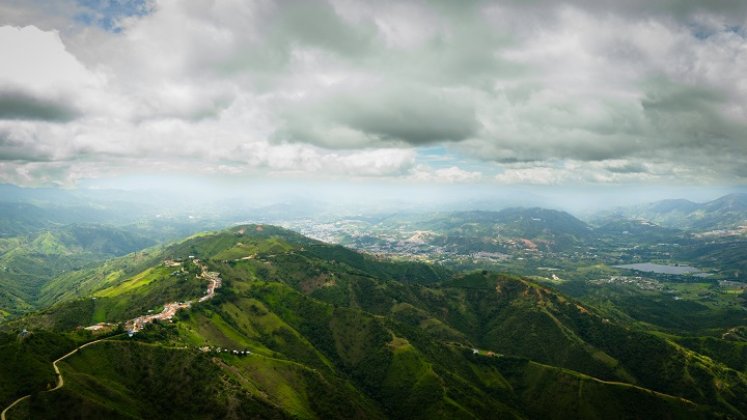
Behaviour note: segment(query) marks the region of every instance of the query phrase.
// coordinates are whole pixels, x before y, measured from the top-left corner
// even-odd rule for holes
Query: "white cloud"
[[[482,180],[483,176],[481,172],[477,171],[468,171],[455,166],[435,169],[425,165],[417,165],[410,173],[409,179],[422,182],[453,183],[463,183],[476,182]]]
[[[74,56],[67,52],[57,32],[45,32],[33,26],[29,26],[22,28],[3,25],[0,29],[0,54],[3,58],[3,64],[0,68],[0,80],[3,84],[31,89],[36,91],[79,88],[87,85],[96,79]]]
[[[78,6],[65,3],[46,17],[40,4],[13,2],[0,7],[8,24],[39,22],[39,27],[0,26],[0,56],[7,58],[0,70],[0,178],[26,183],[49,182],[43,168],[68,180],[97,175],[97,169],[158,166],[169,169],[281,175],[333,177],[396,177],[427,182],[484,182],[497,161],[506,169],[494,179],[500,183],[642,182],[687,179],[746,181],[747,149],[747,17],[745,8],[724,9],[724,5],[653,8],[646,2],[538,2],[534,5],[485,1],[457,8],[423,2],[365,2],[356,0],[267,2],[222,0],[209,2],[157,0],[148,15],[118,18],[119,34],[73,21]],[[419,149],[445,143],[451,160],[471,157],[469,172],[457,166],[437,169],[417,165]]]
[[[494,178],[497,183],[504,185],[522,184],[527,185],[560,185],[623,184],[657,184],[670,183],[688,185],[698,185],[719,182],[719,172],[713,169],[704,172],[701,168],[675,164],[664,161],[643,161],[636,159],[612,159],[599,161],[589,161],[567,160],[530,163],[508,164],[504,165],[502,172],[498,173]]]

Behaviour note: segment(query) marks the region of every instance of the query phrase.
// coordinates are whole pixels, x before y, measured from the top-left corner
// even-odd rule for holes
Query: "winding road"
[[[53,367],[58,379],[57,384],[54,388],[43,392],[50,392],[58,390],[64,386],[64,379],[60,370],[57,364],[60,362],[84,348],[100,342],[105,341],[125,334],[118,334],[116,335],[92,341],[79,346],[73,350],[52,362]],[[0,420],[7,420],[6,414],[9,410],[22,401],[30,397],[32,395],[26,395],[21,397],[4,409],[0,415]]]
[[[143,315],[125,322],[124,326],[128,333],[133,334],[138,332],[144,328],[146,324],[150,323],[157,320],[170,320],[179,310],[191,307],[193,301],[185,302],[172,302],[164,304],[163,311],[157,314]],[[205,294],[199,298],[198,303],[201,303],[214,297],[216,289],[221,287],[222,281],[218,272],[210,272],[205,264],[198,259],[192,260],[200,269],[200,273],[196,277],[200,279],[208,281],[208,285]]]
[[[174,302],[165,304],[164,310],[160,314],[154,315],[142,316],[126,322],[125,325],[130,325],[129,330],[130,333],[139,331],[145,324],[157,319],[171,319],[176,312],[181,309],[190,307],[191,303],[182,304]],[[219,272],[209,272],[206,265],[196,258],[194,262],[200,267],[201,272],[197,277],[209,281],[205,296],[200,297],[199,302],[203,302],[214,297],[216,289],[221,287],[222,283]],[[84,348],[103,341],[109,340],[128,333],[123,333],[112,336],[92,341],[79,346],[73,350],[52,362],[53,367],[58,379],[57,385],[53,388],[44,392],[52,392],[64,387],[64,379],[58,365],[59,361],[60,362]],[[7,412],[24,400],[30,397],[30,394],[20,397],[3,410],[0,414],[0,420],[7,420]]]
[[[15,401],[6,408],[4,409],[0,415],[0,419],[2,420],[6,420],[6,413],[13,407],[17,404],[26,399],[30,397],[30,395],[25,395]]]

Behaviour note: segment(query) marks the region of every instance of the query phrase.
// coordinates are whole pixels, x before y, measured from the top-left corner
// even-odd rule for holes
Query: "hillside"
[[[516,247],[525,248],[536,248],[544,250],[561,250],[579,245],[591,235],[591,228],[584,223],[566,212],[537,208],[511,208],[493,212],[487,211],[457,212],[413,223],[411,228],[434,232],[434,237],[427,242],[432,245],[445,247],[459,253],[486,251],[490,252],[503,251]]]
[[[0,238],[4,238],[22,235],[34,234],[46,229],[53,229],[71,224],[92,223],[110,223],[114,220],[120,221],[122,224],[134,222],[137,211],[133,206],[122,207],[121,203],[106,209],[100,206],[80,205],[74,197],[66,197],[64,206],[57,204],[53,201],[36,204],[24,201],[4,201],[12,198],[4,195],[0,203]],[[0,190],[4,190],[4,186],[0,185]]]
[[[178,313],[173,323],[152,324],[131,338],[116,338],[88,348],[63,362],[66,385],[61,391],[37,394],[14,409],[17,414],[49,419],[59,406],[71,417],[87,414],[140,418],[159,416],[184,405],[183,418],[218,417],[383,418],[641,418],[693,418],[716,415],[745,417],[747,384],[744,368],[732,360],[727,364],[712,357],[717,345],[700,346],[630,328],[605,317],[592,308],[524,278],[487,272],[455,274],[431,265],[385,260],[309,239],[284,229],[251,224],[217,232],[202,234],[148,253],[124,257],[78,278],[82,297],[6,325],[4,329],[55,329],[57,335],[89,323],[122,321],[162,302],[191,299],[202,294],[187,256],[201,260],[224,278],[215,298]],[[169,264],[180,261],[177,276]]]
[[[747,224],[747,193],[733,193],[705,203],[696,203],[686,200],[665,200],[643,205],[619,209],[607,215],[635,219],[644,219],[668,227],[680,229],[692,229],[702,231],[707,231],[723,229],[733,229]]]
[[[686,233],[678,229],[660,226],[654,223],[644,220],[615,220],[606,223],[596,228],[595,233],[597,239],[608,242],[613,241],[621,244],[633,242],[637,244],[644,243],[651,244],[680,242],[687,237]]]
[[[0,239],[0,320],[4,315],[16,314],[46,305],[43,289],[49,282],[58,277],[96,264],[111,258],[124,255],[155,244],[153,240],[127,230],[107,226],[84,224],[74,224],[55,228],[41,230],[33,234]]]

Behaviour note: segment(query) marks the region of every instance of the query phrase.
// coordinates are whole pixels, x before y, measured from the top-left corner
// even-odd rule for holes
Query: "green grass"
[[[68,337],[58,334],[39,331],[23,336],[17,332],[0,333],[0,405],[3,409],[19,396],[46,389],[55,382],[55,375],[51,365],[52,361],[74,347],[74,342]]]
[[[606,382],[574,372],[519,359],[503,358],[481,358],[481,362],[495,365],[512,384],[517,395],[526,405],[530,416],[540,418],[621,418],[694,418],[705,417],[705,408],[679,398],[656,393],[630,384]]]
[[[20,315],[31,310],[46,306],[63,295],[71,292],[68,282],[62,281],[66,286],[62,286],[56,279],[68,277],[77,278],[77,272],[85,271],[93,266],[113,257],[121,256],[153,244],[154,242],[135,233],[108,226],[90,225],[70,225],[50,228],[26,235],[0,240],[0,294],[0,309],[14,315]]]
[[[164,277],[167,276],[175,269],[171,267],[154,267],[148,269],[137,275],[118,284],[96,292],[93,296],[102,297],[115,297],[125,293],[147,285]]]
[[[31,401],[30,412],[33,418],[73,418],[92,413],[98,414],[112,412],[118,417],[127,416],[138,418],[166,417],[187,419],[225,417],[244,418],[254,415],[275,417],[282,416],[278,409],[243,392],[236,382],[224,379],[219,365],[211,361],[207,354],[157,345],[128,342],[103,342],[85,349],[67,359],[61,367],[66,379],[66,385],[61,392],[42,394]],[[58,411],[60,407],[67,407],[65,411]]]

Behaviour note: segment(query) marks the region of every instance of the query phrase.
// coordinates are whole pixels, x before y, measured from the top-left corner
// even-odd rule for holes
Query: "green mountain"
[[[77,204],[68,197],[66,205],[58,205],[48,202],[37,205],[27,202],[12,202],[0,201],[0,238],[34,234],[46,229],[53,229],[72,224],[91,223],[109,223],[113,220],[120,220],[122,224],[135,222],[133,213],[139,213],[132,206],[105,208],[98,206],[89,206]]]
[[[645,220],[629,220],[616,220],[608,222],[600,226],[595,229],[595,235],[600,241],[616,243],[623,245],[633,243],[637,244],[676,243],[681,242],[689,236],[684,232],[678,229],[664,227]]]
[[[44,311],[0,326],[7,331],[49,331],[61,341],[46,357],[47,362],[67,352],[77,342],[93,339],[90,332],[74,327],[103,321],[119,322],[154,310],[166,302],[192,300],[204,294],[204,280],[196,278],[201,263],[222,276],[223,284],[212,299],[179,312],[172,322],[154,323],[132,337],[117,335],[92,345],[59,363],[66,382],[61,390],[35,393],[12,409],[10,418],[94,417],[145,418],[164,416],[183,418],[351,418],[693,418],[717,416],[739,418],[747,416],[747,375],[737,350],[717,340],[700,343],[680,337],[648,333],[525,278],[487,272],[453,273],[432,265],[387,260],[316,241],[272,226],[249,225],[198,235],[165,247],[126,256],[57,281],[56,286],[76,293],[59,295],[64,301]],[[18,354],[26,343],[9,332],[7,354]],[[0,403],[7,405],[29,388],[9,387]],[[0,382],[11,384],[27,368],[20,364],[16,372],[1,372]]]
[[[592,228],[566,212],[539,208],[509,208],[497,212],[485,211],[455,212],[429,220],[413,223],[414,228],[435,232],[433,239],[428,240],[428,244],[444,247],[459,253],[465,253],[481,251],[496,252],[503,252],[513,248],[533,248],[545,250],[557,250],[570,248],[579,245],[592,234]]]
[[[49,300],[42,289],[55,278],[114,257],[123,255],[156,244],[153,240],[127,230],[107,226],[78,224],[49,229],[45,229],[33,234],[0,239],[0,319],[7,315],[17,314],[45,305]]]

